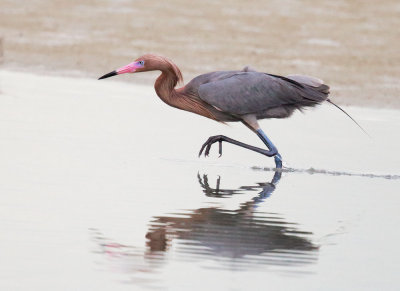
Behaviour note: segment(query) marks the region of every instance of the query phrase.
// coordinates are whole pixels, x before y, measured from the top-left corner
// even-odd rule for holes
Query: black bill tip
[[[115,70],[102,76],[97,80],[99,80],[111,77],[117,75],[117,73]]]

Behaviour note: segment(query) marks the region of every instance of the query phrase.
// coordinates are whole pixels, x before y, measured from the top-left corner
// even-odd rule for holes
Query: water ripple
[[[392,174],[383,174],[361,173],[357,173],[341,171],[336,171],[320,169],[309,168],[307,169],[301,169],[291,168],[285,167],[281,169],[279,169],[268,167],[263,167],[253,166],[252,168],[253,170],[270,171],[275,171],[295,173],[321,174],[329,175],[334,176],[352,176],[356,177],[377,178],[381,178],[391,180],[396,180],[400,179],[400,175]]]

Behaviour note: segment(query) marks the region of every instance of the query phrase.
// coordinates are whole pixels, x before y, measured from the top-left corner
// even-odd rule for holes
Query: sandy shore
[[[388,0],[378,2],[374,1],[276,1],[113,1],[92,0],[88,1],[29,1],[17,6],[13,0],[3,0],[0,4],[0,34],[2,63],[5,68],[50,74],[58,74],[97,77],[131,61],[144,53],[151,52],[165,55],[172,59],[181,67],[186,81],[198,74],[214,70],[237,69],[250,65],[262,71],[280,74],[300,73],[313,75],[325,80],[332,88],[332,99],[341,104],[396,108],[400,108],[399,88],[400,72],[400,39],[398,29],[400,22],[398,1]],[[150,84],[154,78],[154,74],[120,77],[124,81]]]

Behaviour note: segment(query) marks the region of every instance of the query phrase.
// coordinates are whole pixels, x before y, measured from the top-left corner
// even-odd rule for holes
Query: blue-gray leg
[[[275,153],[274,157],[277,169],[278,168],[282,168],[282,158],[278,151],[278,150],[276,147],[263,131],[260,127],[259,129],[256,130],[257,134],[267,147],[271,152]]]

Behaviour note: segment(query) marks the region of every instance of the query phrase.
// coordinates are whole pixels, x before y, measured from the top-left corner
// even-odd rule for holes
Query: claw
[[[223,156],[222,155],[222,140],[219,140],[219,157]]]
[[[212,145],[218,141],[219,143],[219,151],[220,157],[222,154],[222,140],[220,140],[220,136],[212,136],[208,138],[208,139],[202,146],[199,153],[199,158],[202,154],[204,150],[204,156],[208,158]]]
[[[209,150],[207,152],[207,149],[210,145],[211,147],[210,142],[213,138],[214,137],[209,137],[205,143],[203,144],[201,148],[198,156],[200,157],[201,156],[203,151],[205,150],[203,149],[206,149],[205,154],[206,158],[208,156]]]
[[[206,147],[205,152],[205,156],[208,157],[209,155],[209,154],[211,147],[212,143],[209,143]]]
[[[199,153],[198,157],[200,157],[204,149],[207,144],[208,141],[204,143],[201,148]]]
[[[203,151],[204,147],[204,145],[203,145],[200,150],[198,156],[199,157],[200,157]]]

